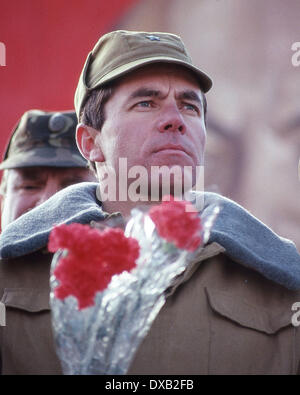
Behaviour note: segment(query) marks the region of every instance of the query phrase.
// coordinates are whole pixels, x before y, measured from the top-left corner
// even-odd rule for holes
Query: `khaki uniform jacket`
[[[204,249],[197,261],[172,288],[165,304],[135,356],[128,374],[299,374],[300,348],[300,334],[298,328],[290,323],[294,312],[290,309],[295,302],[300,302],[300,293],[288,290],[266,279],[256,272],[230,260],[224,253],[224,249],[216,243],[212,243]],[[6,326],[0,326],[0,348],[2,364],[2,374],[61,374],[61,369],[55,350],[51,326],[51,318],[49,306],[49,272],[51,255],[38,252],[24,257],[11,260],[2,260],[0,267],[0,301],[6,305]]]

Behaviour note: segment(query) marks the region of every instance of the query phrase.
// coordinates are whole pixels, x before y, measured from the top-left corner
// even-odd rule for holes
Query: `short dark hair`
[[[0,194],[1,196],[5,196],[7,188],[7,183],[8,173],[9,169],[4,169],[1,180],[0,187]]]
[[[207,102],[206,97],[202,90],[200,91],[202,91],[203,105],[203,109],[204,115],[203,113],[204,119],[205,124],[206,126],[206,122],[207,108]]]
[[[105,86],[98,89],[94,89],[87,98],[83,106],[79,119],[84,125],[92,127],[97,130],[101,131],[101,129],[105,120],[105,105],[110,98],[114,92],[114,84],[109,84],[109,86]],[[88,162],[89,167],[95,172],[96,172],[95,162],[89,161]]]
[[[103,124],[105,120],[105,105],[115,92],[115,82],[114,82],[97,89],[92,90],[83,105],[81,113],[79,118],[79,122],[82,122],[84,125],[92,127],[97,130],[101,131]],[[206,125],[207,100],[204,93],[202,92],[203,103],[204,119]],[[96,167],[95,162],[89,161],[88,162],[89,167],[96,173]]]
[[[95,129],[100,131],[102,127],[105,120],[105,113],[104,111],[105,105],[114,92],[114,87],[111,83],[109,86],[93,90],[88,97],[83,107],[83,109],[80,115],[80,122],[84,123],[86,126],[90,126]]]

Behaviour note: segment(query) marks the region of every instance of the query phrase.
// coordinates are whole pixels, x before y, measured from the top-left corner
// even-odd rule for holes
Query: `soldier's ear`
[[[76,141],[78,148],[83,156],[88,160],[95,162],[102,162],[105,160],[101,148],[97,142],[97,136],[99,136],[99,131],[89,126],[85,125],[81,123],[77,125],[76,134]]]

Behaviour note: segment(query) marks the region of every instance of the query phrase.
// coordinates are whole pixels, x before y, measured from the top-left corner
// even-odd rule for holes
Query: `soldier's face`
[[[128,169],[136,165],[143,166],[149,175],[151,166],[178,166],[182,168],[189,166],[193,169],[204,164],[203,160],[206,137],[203,109],[203,97],[197,81],[191,73],[180,67],[169,65],[161,65],[157,66],[147,66],[124,77],[117,87],[114,94],[109,100],[105,107],[106,118],[100,133],[97,134],[95,144],[101,148],[104,162],[118,173],[118,158],[127,158]]]
[[[7,170],[7,176],[6,189],[1,204],[1,224],[2,230],[10,223],[26,212],[41,204],[58,191],[70,185],[81,182],[88,181],[95,181],[95,178],[89,170],[82,168],[57,168],[49,167],[41,168],[31,167],[33,168],[13,169]]]

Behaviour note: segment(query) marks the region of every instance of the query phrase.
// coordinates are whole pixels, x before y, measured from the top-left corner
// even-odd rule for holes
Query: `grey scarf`
[[[289,289],[300,290],[300,256],[295,246],[291,241],[281,238],[239,205],[225,197],[212,193],[204,193],[204,210],[207,210],[216,203],[220,206],[221,210],[211,232],[209,242],[217,242],[226,249],[225,253],[233,260],[257,271],[267,278]],[[51,229],[55,225],[64,223],[69,224],[75,222],[85,224],[95,221],[103,220],[107,215],[101,208],[101,204],[96,198],[96,183],[81,183],[69,187],[57,193],[41,205],[20,217],[9,225],[0,236],[0,254],[2,258],[14,258],[29,254],[42,248],[46,247]]]

